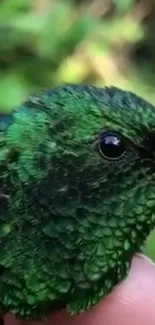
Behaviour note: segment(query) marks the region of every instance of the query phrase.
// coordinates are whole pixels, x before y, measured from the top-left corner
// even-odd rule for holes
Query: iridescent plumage
[[[0,312],[3,314],[9,311],[24,318],[42,318],[48,316],[52,310],[66,306],[71,314],[83,311],[95,304],[126,276],[133,256],[140,248],[155,223],[155,110],[153,106],[130,92],[126,92],[113,87],[102,89],[91,86],[74,86],[70,85],[50,90],[44,90],[40,94],[32,96],[22,105],[10,115],[0,117],[0,274]],[[98,146],[101,133],[108,130],[118,132],[122,136],[125,146],[126,152],[120,159],[112,160],[106,159],[99,153]]]

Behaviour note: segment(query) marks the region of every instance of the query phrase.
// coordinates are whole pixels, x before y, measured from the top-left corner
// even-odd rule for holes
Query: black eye
[[[114,160],[118,159],[124,155],[126,150],[125,149],[125,143],[123,139],[118,133],[111,131],[106,131],[108,132],[103,132],[100,136],[100,137],[98,145],[99,151],[102,155],[104,157],[107,159]]]

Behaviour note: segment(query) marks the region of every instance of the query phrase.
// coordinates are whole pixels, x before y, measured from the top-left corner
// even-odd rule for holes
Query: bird
[[[69,84],[49,89],[42,89],[35,94],[30,95],[27,100],[9,113],[0,115],[0,312],[2,316],[9,312],[22,319],[26,320],[47,319],[51,313],[62,308],[67,308],[68,313],[72,315],[84,312],[96,304],[110,293],[116,285],[126,278],[134,255],[142,251],[146,238],[155,225],[155,108],[152,104],[130,91],[123,90],[113,86],[101,88],[93,85]]]

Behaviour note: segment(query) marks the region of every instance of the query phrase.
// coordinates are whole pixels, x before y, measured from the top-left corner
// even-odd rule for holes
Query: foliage
[[[89,1],[89,6],[85,0],[84,2],[70,1],[39,0],[34,2],[21,0],[7,0],[0,3],[0,110],[7,110],[19,104],[30,93],[41,87],[51,87],[63,83],[78,83],[84,82],[103,85],[104,84],[116,84],[121,87],[131,89],[136,87],[138,92],[143,92],[151,89],[151,85],[145,85],[145,78],[142,74],[140,78],[144,78],[143,82],[139,83],[139,74],[135,69],[139,69],[131,57],[131,53],[135,46],[137,44],[144,39],[143,19],[139,16],[137,19],[135,11],[136,1],[131,0],[121,1],[123,0],[115,1],[115,5],[110,1]]]

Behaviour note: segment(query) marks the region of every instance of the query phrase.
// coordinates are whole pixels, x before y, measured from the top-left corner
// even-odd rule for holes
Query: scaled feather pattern
[[[126,277],[134,254],[140,250],[155,223],[155,109],[151,104],[132,93],[113,87],[100,89],[94,86],[74,85],[68,85],[54,89],[42,90],[39,94],[30,96],[28,100],[9,115],[0,115],[0,314],[10,312],[24,319],[39,319],[48,317],[52,311],[64,307],[72,314],[82,312],[88,309],[110,293],[114,286]],[[108,159],[98,151],[102,136],[106,132],[113,132],[121,136],[125,153],[116,159]]]

